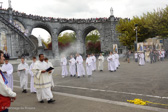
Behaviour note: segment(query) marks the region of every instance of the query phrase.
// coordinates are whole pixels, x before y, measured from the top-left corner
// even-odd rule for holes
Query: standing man
[[[78,78],[79,78],[83,75],[84,78],[84,73],[83,60],[82,56],[80,56],[77,52],[76,56],[77,70]]]
[[[63,77],[68,76],[67,64],[67,60],[65,56],[62,56],[61,60],[62,72],[62,78],[65,78]]]
[[[21,62],[18,66],[18,75],[20,78],[20,85],[23,90],[22,92],[25,93],[27,93],[27,91],[28,79],[29,67],[27,63],[26,63],[24,58],[22,56],[21,61]]]
[[[130,54],[131,54],[129,50],[128,50],[126,54],[127,60],[129,64],[130,62]]]
[[[100,55],[98,58],[98,62],[99,62],[98,66],[98,70],[103,71],[104,67],[104,57],[101,52]]]
[[[150,57],[150,61],[152,65],[154,58],[154,54],[151,48],[149,55]]]
[[[36,90],[34,86],[34,74],[32,70],[36,62],[36,57],[33,57],[33,61],[31,65],[30,66],[29,72],[31,77],[30,86],[30,92],[32,93],[36,93]]]
[[[44,56],[45,55],[41,54],[39,56],[39,61],[36,62],[33,68],[33,73],[35,74],[34,81],[34,87],[36,88],[37,94],[37,98],[40,103],[44,103],[44,100],[46,100],[49,102],[47,103],[52,103],[56,101],[52,99],[53,97],[53,95],[51,91],[51,80],[50,76],[52,71],[51,70],[47,71],[47,69],[51,66],[47,66],[49,65],[44,61]]]
[[[92,60],[89,54],[86,59],[86,69],[88,77],[90,77],[92,74],[92,68],[91,63],[92,65]]]
[[[54,71],[53,69],[51,75],[50,73],[51,84],[52,86],[50,87],[54,87],[53,75]],[[45,58],[45,62],[47,63],[49,67],[53,67],[52,63],[48,61],[48,58]]]
[[[8,82],[1,70],[0,68],[0,112],[8,112],[8,108],[10,107],[11,102],[13,102],[16,98],[16,93],[12,91],[12,89],[7,86]],[[3,51],[0,50],[0,64],[3,64],[4,62],[4,55]]]
[[[92,54],[93,60],[93,71],[96,71],[96,58],[94,54]]]
[[[8,82],[7,86],[10,87],[13,91],[13,68],[12,64],[10,64],[8,59],[5,59],[5,62],[2,66],[2,71],[4,75],[8,81]]]
[[[76,65],[75,64],[76,62],[73,56],[71,54],[70,58],[71,58],[69,61],[69,70],[71,78],[73,75],[75,78],[76,72]]]

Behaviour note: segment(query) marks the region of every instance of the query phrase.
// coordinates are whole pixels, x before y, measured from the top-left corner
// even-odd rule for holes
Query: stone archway
[[[67,26],[65,26],[61,27],[58,31],[58,38],[59,52],[61,56],[62,54],[66,56],[68,56],[72,54],[74,55],[77,51],[76,42],[77,38],[76,29],[73,27]],[[66,42],[60,41],[63,39],[64,41],[66,37],[67,39],[67,41]]]
[[[86,43],[85,45],[86,41],[86,36],[92,31],[97,30],[99,32],[100,36],[101,39],[101,34],[98,28],[97,28],[93,26],[89,26],[85,28],[83,32],[82,37],[84,43],[83,46],[83,51],[85,56],[86,54]]]

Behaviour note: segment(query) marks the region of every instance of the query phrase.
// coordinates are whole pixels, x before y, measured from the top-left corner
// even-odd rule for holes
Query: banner
[[[137,43],[137,52],[144,52],[144,50],[143,43]]]
[[[118,45],[117,44],[113,44],[113,53],[116,52],[118,53]]]

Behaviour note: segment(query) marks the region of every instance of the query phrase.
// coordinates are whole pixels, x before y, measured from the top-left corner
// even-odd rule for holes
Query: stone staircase
[[[26,41],[30,46],[31,47],[30,50],[29,55],[30,53],[30,57],[34,56],[38,53],[36,52],[37,48],[38,47],[34,44],[36,43],[32,43],[34,42],[27,36],[16,27],[2,16],[0,14],[0,21],[10,28],[11,29],[21,37],[25,39]]]

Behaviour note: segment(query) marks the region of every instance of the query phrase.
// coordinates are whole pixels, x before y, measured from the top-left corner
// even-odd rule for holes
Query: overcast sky
[[[18,11],[27,13],[28,14],[35,14],[43,16],[52,17],[71,18],[78,18],[105,17],[109,17],[110,15],[110,8],[113,7],[114,11],[114,16],[117,17],[128,18],[126,17],[131,18],[134,16],[139,16],[149,11],[153,11],[154,9],[161,8],[165,8],[168,4],[168,0],[11,0],[13,10],[18,10]],[[0,2],[3,2],[3,8],[7,8],[8,6],[8,0],[0,0]]]

